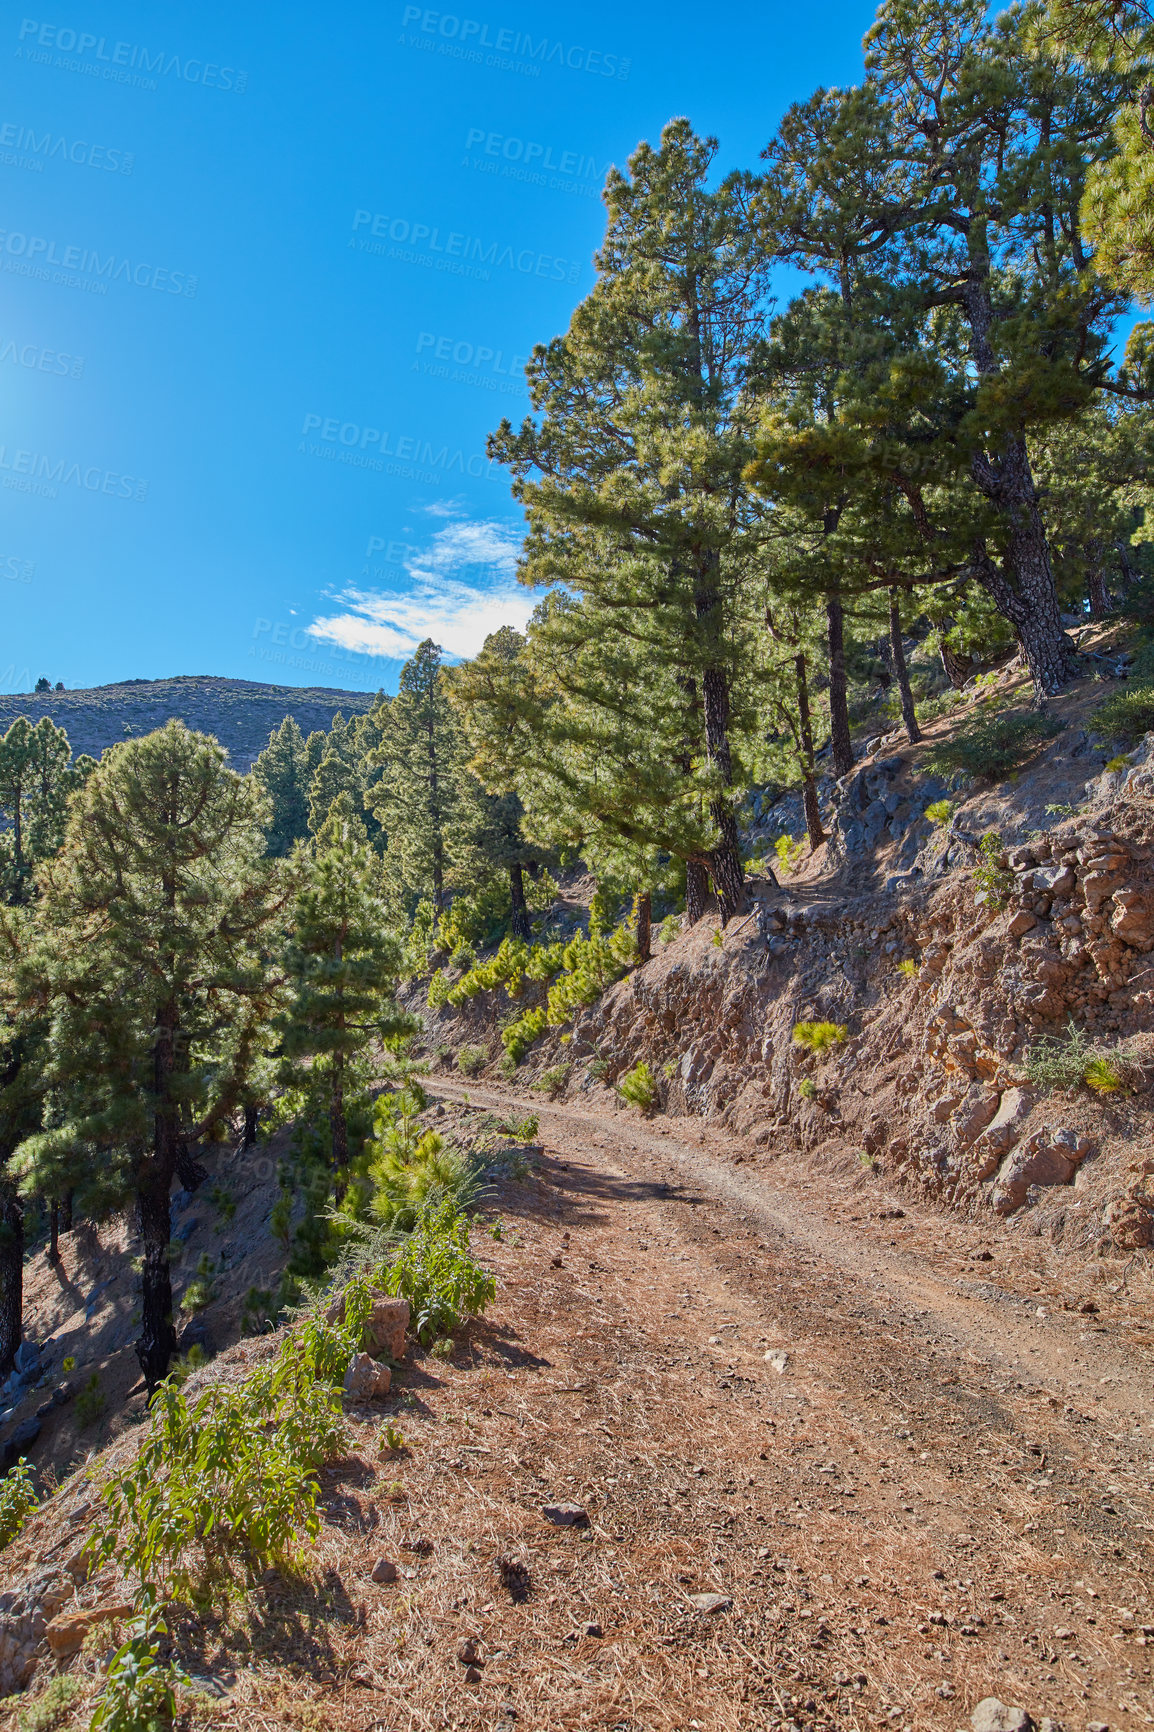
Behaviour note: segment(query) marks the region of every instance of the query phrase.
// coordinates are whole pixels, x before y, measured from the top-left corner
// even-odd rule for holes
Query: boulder
[[[1021,1207],[1031,1186],[1067,1185],[1072,1182],[1078,1165],[1090,1151],[1090,1143],[1069,1128],[1061,1127],[1052,1131],[1043,1127],[1024,1140],[1007,1159],[999,1173],[991,1198],[991,1205],[999,1214],[1009,1215]]]
[[[1117,1199],[1109,1203],[1104,1210],[1103,1221],[1113,1243],[1120,1249],[1135,1249],[1147,1247],[1154,1242],[1154,1215],[1149,1207],[1138,1198],[1130,1196]]]
[[[398,1360],[404,1356],[405,1336],[410,1318],[409,1302],[375,1290],[371,1296],[372,1304],[363,1332],[363,1344],[371,1353]],[[326,1313],[326,1321],[330,1324],[340,1324],[345,1318],[345,1295],[342,1291],[330,1304]]]
[[[973,1148],[974,1161],[973,1176],[979,1180],[991,1177],[1004,1157],[1019,1139],[1021,1125],[1033,1105],[1032,1097],[1022,1088],[1011,1088],[1004,1092],[997,1110],[990,1122],[975,1141]]]
[[[1037,917],[1028,910],[1024,909],[1014,915],[1008,926],[1008,936],[1012,939],[1018,939],[1034,929],[1038,923]]]
[[[114,1602],[54,1617],[48,1624],[44,1633],[53,1657],[59,1660],[75,1653],[80,1649],[90,1629],[99,1623],[110,1620],[131,1618],[135,1613],[131,1603]]]
[[[343,1385],[346,1394],[353,1400],[368,1401],[388,1395],[391,1385],[391,1372],[389,1368],[379,1363],[368,1353],[361,1352],[354,1355],[346,1372]]]
[[[1115,892],[1113,899],[1114,910],[1110,922],[1113,933],[1124,942],[1133,946],[1148,946],[1154,939],[1154,909],[1147,894],[1142,891],[1133,889],[1120,889]]]
[[[974,1732],[1033,1732],[1033,1722],[1029,1714],[1020,1708],[1004,1705],[997,1697],[988,1697],[979,1702],[973,1711],[970,1722]]]
[[[584,1507],[573,1503],[550,1503],[541,1507],[541,1513],[545,1520],[557,1526],[589,1527],[589,1515]]]

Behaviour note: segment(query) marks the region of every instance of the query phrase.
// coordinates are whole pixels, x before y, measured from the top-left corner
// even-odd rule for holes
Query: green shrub
[[[608,1073],[609,1067],[608,1061],[600,1056],[595,1056],[589,1063],[587,1067],[587,1075],[595,1080],[600,1081],[604,1080]]]
[[[384,1277],[385,1290],[409,1300],[414,1329],[425,1346],[439,1337],[451,1336],[468,1316],[479,1315],[496,1295],[496,1279],[477,1262],[469,1248],[469,1224],[450,1198],[423,1210],[411,1235]]]
[[[928,804],[925,810],[925,815],[935,827],[943,827],[949,825],[953,812],[953,803],[944,798]]]
[[[526,1012],[502,1029],[501,1038],[507,1054],[516,1065],[521,1061],[534,1041],[544,1032],[548,1022],[547,1010],[540,1006]]]
[[[33,1702],[18,1713],[16,1721],[17,1732],[54,1732],[71,1713],[73,1705],[82,1693],[83,1686],[79,1678],[66,1674],[53,1678],[41,1695]]]
[[[942,776],[956,773],[993,780],[1004,780],[1028,761],[1044,740],[1059,732],[1062,724],[1052,718],[1031,712],[1010,712],[1002,715],[982,717],[971,721],[950,739],[938,743],[924,756],[923,767],[929,774]]]
[[[79,1429],[83,1430],[91,1428],[102,1418],[107,1406],[106,1398],[101,1388],[98,1374],[94,1372],[76,1397],[74,1412]]]
[[[1136,744],[1146,732],[1154,729],[1154,683],[1130,683],[1112,694],[1095,711],[1092,724],[1094,732],[1106,738]]]
[[[1129,768],[1129,757],[1125,754],[1119,754],[1108,760],[1104,767],[1107,772],[1119,772]]]
[[[835,1045],[844,1042],[848,1034],[848,1025],[839,1025],[829,1021],[813,1022],[802,1022],[795,1024],[792,1032],[794,1043],[815,1055],[822,1054]]]
[[[531,1144],[536,1141],[539,1129],[539,1119],[534,1113],[523,1118],[505,1120],[500,1127],[501,1131],[513,1140]]]
[[[990,832],[983,836],[979,845],[980,864],[974,869],[973,878],[986,907],[997,910],[1005,907],[1014,888],[1014,873],[1002,863],[1002,845],[997,833]]]
[[[1038,1088],[1072,1090],[1083,1084],[1097,1094],[1109,1094],[1123,1089],[1126,1084],[1127,1056],[1119,1050],[1103,1051],[1071,1020],[1063,1036],[1043,1036],[1029,1049],[1025,1068],[1027,1079]]]
[[[658,927],[657,935],[662,945],[669,945],[678,937],[680,929],[680,917],[672,913],[665,916]]]
[[[186,1289],[181,1301],[182,1311],[192,1314],[204,1309],[216,1299],[216,1291],[212,1278],[214,1271],[214,1260],[204,1252],[199,1260],[194,1278]]]
[[[168,1632],[154,1597],[146,1595],[142,1611],[129,1625],[126,1639],[112,1658],[90,1722],[90,1732],[167,1732],[176,1714],[175,1685],[190,1682],[182,1670],[159,1659],[160,1638]]]
[[[439,1009],[447,1002],[450,986],[448,977],[443,969],[438,968],[430,978],[427,996],[427,1003],[430,1009]]]
[[[473,1076],[480,1072],[488,1061],[488,1050],[482,1046],[466,1044],[459,1049],[457,1056],[457,1064],[460,1071],[467,1076]]]
[[[911,978],[915,978],[919,971],[917,962],[913,959],[908,958],[898,962],[898,971],[904,976]]]
[[[518,1065],[518,1061],[510,1051],[504,1051],[500,1059],[498,1065],[499,1074],[504,1078],[508,1079],[515,1075]]]
[[[802,1098],[808,1100],[814,1099],[817,1094],[817,1088],[813,1079],[807,1077],[802,1079],[799,1084],[799,1093]]]
[[[788,834],[783,834],[777,838],[774,844],[774,851],[780,868],[786,874],[790,873],[796,865],[804,851],[805,837],[795,839]]]
[[[475,1182],[472,1168],[466,1157],[439,1133],[420,1124],[419,1114],[424,1111],[428,1101],[420,1087],[411,1081],[404,1088],[383,1093],[376,1102],[374,1117],[375,1138],[370,1147],[368,1170],[370,1211],[375,1219],[399,1231],[410,1231],[431,1198],[449,1197],[461,1208],[472,1194]]]
[[[658,1099],[658,1085],[646,1063],[642,1060],[630,1071],[623,1076],[618,1085],[618,1091],[625,1100],[637,1106],[644,1112],[648,1112]]]
[[[569,1074],[569,1065],[557,1065],[544,1071],[538,1081],[533,1085],[535,1089],[547,1093],[551,1098],[555,1098],[565,1089]]]
[[[214,1208],[224,1222],[231,1222],[236,1212],[236,1202],[230,1189],[222,1184],[215,1184],[210,1194],[210,1200]]]
[[[100,1560],[116,1557],[124,1569],[162,1594],[205,1605],[229,1594],[239,1568],[251,1581],[263,1568],[292,1565],[302,1535],[314,1540],[319,1532],[317,1469],[345,1445],[340,1386],[351,1353],[358,1347],[371,1298],[367,1281],[347,1288],[344,1323],[330,1326],[313,1313],[284,1341],[275,1359],[257,1366],[238,1382],[211,1383],[190,1406],[182,1387],[170,1377],[152,1400],[149,1430],[134,1460],[111,1477],[101,1492],[106,1510],[97,1532]]]
[[[6,1547],[21,1531],[29,1515],[36,1509],[38,1501],[32,1482],[32,1466],[23,1456],[17,1463],[0,1481],[0,1549]]]

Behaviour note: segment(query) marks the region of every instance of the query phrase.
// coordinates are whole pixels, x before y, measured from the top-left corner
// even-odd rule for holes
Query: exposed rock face
[[[1022,1206],[1031,1185],[1064,1185],[1072,1182],[1078,1165],[1090,1151],[1089,1141],[1066,1127],[1051,1131],[1043,1127],[1023,1140],[1008,1158],[997,1176],[991,1199],[992,1207],[1000,1214],[1007,1215]]]
[[[350,1398],[356,1401],[370,1401],[387,1395],[391,1385],[391,1372],[389,1367],[381,1364],[368,1353],[359,1353],[354,1355],[345,1374],[343,1386]]]
[[[51,1571],[16,1590],[0,1594],[0,1699],[25,1688],[32,1677],[50,1623],[72,1595],[74,1583],[57,1571]]]

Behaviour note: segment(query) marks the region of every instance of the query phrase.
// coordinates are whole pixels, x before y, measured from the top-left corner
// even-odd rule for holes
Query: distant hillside
[[[210,676],[182,676],[169,679],[127,681],[86,689],[35,694],[0,695],[0,733],[19,715],[35,721],[47,716],[67,731],[74,756],[86,752],[97,758],[107,746],[129,737],[146,734],[174,717],[194,729],[213,734],[227,750],[232,767],[245,772],[286,716],[293,715],[304,733],[328,729],[335,713],[361,713],[371,708],[374,694],[317,687],[298,688]]]

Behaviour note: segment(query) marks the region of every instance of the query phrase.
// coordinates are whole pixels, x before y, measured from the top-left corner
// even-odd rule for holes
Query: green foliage
[[[1106,762],[1104,769],[1108,772],[1119,772],[1128,768],[1129,764],[1129,759],[1127,755],[1123,754],[1118,754]]]
[[[19,1711],[16,1718],[16,1732],[55,1732],[69,1716],[77,1699],[83,1692],[83,1683],[74,1674],[61,1674],[52,1679],[42,1693],[31,1703]]]
[[[820,1055],[846,1040],[849,1027],[826,1021],[801,1021],[794,1025],[792,1035],[795,1044],[814,1055]]]
[[[33,869],[56,853],[63,842],[69,803],[95,765],[93,758],[84,755],[72,762],[67,734],[46,717],[33,725],[26,717],[17,717],[0,740],[0,814],[7,823],[0,835],[0,892],[12,903],[29,899]]]
[[[570,1067],[564,1063],[548,1068],[543,1072],[537,1082],[533,1085],[535,1089],[547,1093],[551,1098],[555,1098],[564,1091],[567,1084]]]
[[[32,1482],[32,1467],[26,1458],[22,1457],[0,1481],[0,1549],[6,1547],[21,1531],[28,1517],[37,1508],[38,1500]]]
[[[165,1381],[152,1401],[149,1430],[134,1460],[112,1474],[102,1490],[105,1512],[99,1532],[99,1552],[163,1594],[210,1605],[228,1594],[240,1572],[252,1581],[266,1567],[292,1565],[302,1536],[315,1539],[319,1529],[317,1468],[344,1445],[340,1382],[352,1351],[359,1345],[369,1299],[363,1288],[347,1291],[344,1323],[331,1326],[312,1314],[283,1343],[275,1360],[260,1364],[238,1382],[214,1382],[191,1404],[173,1378]]]
[[[107,1399],[101,1387],[99,1375],[94,1372],[77,1395],[74,1410],[77,1425],[80,1430],[91,1429],[103,1416],[107,1407]]]
[[[922,761],[928,774],[943,776],[957,773],[992,780],[1003,780],[1021,768],[1035,753],[1043,741],[1059,731],[1062,724],[1050,717],[1030,712],[1012,712],[974,719],[951,738],[934,745]]]
[[[475,1187],[474,1174],[468,1160],[439,1133],[420,1124],[419,1115],[427,1106],[427,1098],[412,1080],[404,1088],[381,1094],[376,1104],[368,1173],[370,1189],[369,1206],[373,1218],[398,1231],[410,1231],[432,1201],[448,1198],[458,1210],[469,1200]]]
[[[181,1309],[185,1312],[192,1314],[204,1309],[213,1302],[216,1296],[216,1289],[212,1278],[215,1271],[214,1261],[207,1253],[203,1253],[199,1259],[195,1276],[186,1289],[181,1301]]]
[[[480,1315],[496,1294],[496,1279],[479,1264],[470,1251],[468,1221],[449,1197],[426,1208],[419,1216],[412,1233],[385,1276],[386,1290],[408,1299],[414,1326],[421,1342],[427,1345],[438,1337],[451,1336],[469,1316]]]
[[[154,1596],[146,1593],[140,1613],[129,1623],[126,1638],[111,1660],[90,1723],[89,1732],[168,1732],[176,1713],[175,1685],[189,1682],[183,1670],[160,1660],[160,1639],[168,1630]]]
[[[501,1039],[507,1054],[516,1064],[521,1061],[534,1041],[544,1032],[548,1024],[547,1008],[538,1006],[528,1011],[502,1029]]]
[[[802,1099],[811,1100],[815,1098],[817,1094],[817,1087],[812,1078],[802,1078],[799,1084],[799,1093]]]
[[[537,1139],[539,1128],[539,1119],[535,1113],[520,1119],[509,1119],[502,1122],[500,1128],[503,1133],[516,1141],[533,1144]]]
[[[1104,1051],[1071,1021],[1063,1036],[1043,1036],[1029,1048],[1025,1069],[1026,1077],[1035,1087],[1070,1091],[1084,1084],[1099,1096],[1118,1092],[1126,1087],[1127,1060],[1125,1054],[1117,1050]]]
[[[587,1068],[587,1074],[595,1080],[601,1081],[607,1076],[609,1069],[609,1062],[599,1054],[591,1060]]]
[[[618,1091],[625,1100],[639,1107],[646,1114],[657,1101],[659,1093],[658,1085],[646,1062],[640,1061],[633,1069],[625,1074],[618,1083]]]
[[[1135,683],[1123,687],[1109,696],[1094,712],[1093,726],[1094,732],[1105,738],[1136,744],[1147,731],[1154,730],[1154,683]]]
[[[378,1434],[378,1452],[382,1455],[386,1454],[395,1455],[405,1450],[406,1442],[402,1431],[395,1419],[389,1419],[384,1422]]]
[[[668,945],[674,942],[680,933],[680,916],[670,913],[663,918],[658,928],[657,933],[658,938],[663,945]]]
[[[450,989],[450,983],[449,978],[443,969],[439,968],[433,972],[430,979],[427,996],[427,1003],[430,1009],[440,1009],[447,1002]]]
[[[774,850],[778,864],[784,874],[789,874],[797,864],[803,854],[805,846],[805,837],[801,836],[795,839],[787,833],[778,837],[774,844]]]
[[[945,827],[950,823],[953,812],[953,803],[944,798],[926,805],[925,816],[935,827]]]
[[[919,972],[918,964],[913,958],[906,958],[898,963],[898,971],[904,976],[908,978],[916,978]]]
[[[304,737],[295,719],[289,715],[271,734],[267,745],[253,764],[251,774],[260,785],[268,801],[269,815],[265,826],[268,852],[273,857],[288,857],[296,843],[308,837],[308,794],[309,774]]]
[[[210,1200],[214,1209],[224,1222],[231,1222],[236,1212],[236,1202],[230,1189],[225,1184],[215,1184],[210,1193]]]
[[[477,1074],[484,1068],[488,1061],[488,1052],[484,1046],[465,1044],[459,1050],[457,1056],[457,1067],[465,1076],[472,1076]]]
[[[973,875],[974,881],[986,906],[992,909],[1000,909],[1005,907],[1014,888],[1014,873],[1005,865],[1001,840],[996,833],[990,832],[982,837],[979,847],[981,864],[974,869]]]

